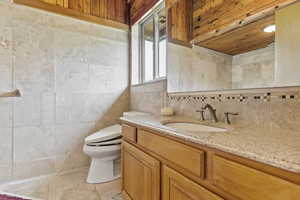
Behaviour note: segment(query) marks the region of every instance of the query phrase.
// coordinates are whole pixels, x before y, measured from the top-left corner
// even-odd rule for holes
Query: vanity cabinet
[[[157,160],[131,145],[123,141],[122,146],[122,162],[123,184],[123,194],[126,200],[160,200],[160,162]]]
[[[225,200],[211,192],[187,178],[168,167],[164,166],[162,172],[163,176],[162,185],[163,190],[162,191],[162,200]]]
[[[239,199],[248,200],[293,200],[300,199],[300,186],[279,178],[270,175],[248,167],[242,165],[228,160],[218,156],[214,156],[213,161],[213,184],[217,187],[235,196]]]
[[[133,124],[123,124],[122,161],[123,189],[123,195],[125,199],[130,200],[295,200],[300,198],[300,174],[280,169],[251,160],[193,143],[166,134]]]

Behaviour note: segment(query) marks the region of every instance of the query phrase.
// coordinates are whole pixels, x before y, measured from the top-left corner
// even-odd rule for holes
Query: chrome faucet
[[[204,110],[208,109],[210,114],[213,119],[213,120],[216,124],[218,121],[216,114],[216,109],[215,109],[209,104],[207,104],[203,107],[201,108]]]

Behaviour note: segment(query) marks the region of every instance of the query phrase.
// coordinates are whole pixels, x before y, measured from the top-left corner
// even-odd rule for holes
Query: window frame
[[[159,14],[161,10],[165,9],[165,3],[163,2],[157,6],[139,22],[139,53],[139,84],[149,83],[158,81],[166,79],[167,73],[166,71],[166,76],[164,76],[160,77],[159,55],[160,51],[159,46]],[[153,33],[154,38],[153,51],[153,75],[152,80],[145,81],[145,57],[144,28],[146,24],[150,22],[151,20],[153,24],[154,35]],[[168,40],[167,37],[167,27],[166,30],[166,45]],[[167,46],[165,50],[167,51]],[[167,52],[166,53],[166,57],[167,56]],[[166,65],[167,67],[167,62]]]

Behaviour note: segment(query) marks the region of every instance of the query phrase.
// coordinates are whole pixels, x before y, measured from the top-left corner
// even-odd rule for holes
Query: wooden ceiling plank
[[[96,16],[100,16],[100,0],[91,0],[91,15]]]
[[[91,13],[91,0],[83,0],[83,12],[88,15],[92,14]]]
[[[257,49],[265,47],[274,42],[275,38],[275,33],[267,33],[263,32],[263,28],[271,24],[275,24],[275,17],[276,16],[272,15],[265,18],[236,29],[223,34],[219,36],[216,36],[207,40],[197,43],[197,45],[207,48],[222,52],[227,54],[234,55],[247,52],[248,51]]]
[[[52,5],[48,3],[43,2],[39,0],[12,0],[15,2],[14,3],[28,6],[44,10],[67,16],[76,18],[82,20],[88,21],[93,23],[111,27],[127,31],[129,30],[129,26],[126,24],[118,22],[113,20],[103,19],[99,17],[90,15],[87,15],[82,12],[75,10],[67,8],[63,8],[59,6],[55,5]]]
[[[193,15],[194,25],[194,31],[193,29],[194,38],[192,42],[194,44],[208,39],[212,37],[217,36],[229,31],[245,25],[252,22],[269,15],[274,14],[276,9],[290,4],[298,0],[238,0],[214,0],[210,1],[206,0],[199,0],[198,6],[199,8],[195,10]]]

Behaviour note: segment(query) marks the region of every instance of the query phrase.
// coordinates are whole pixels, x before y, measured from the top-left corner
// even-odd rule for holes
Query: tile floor
[[[120,194],[121,190],[121,179],[109,183],[99,184],[88,184],[84,181],[87,176],[87,169],[84,169],[76,171],[49,176],[45,177],[37,178],[24,182],[20,182],[2,186],[0,186],[0,191],[8,193],[31,198],[35,199],[46,200],[123,200]]]

